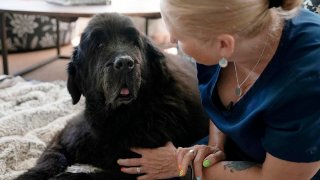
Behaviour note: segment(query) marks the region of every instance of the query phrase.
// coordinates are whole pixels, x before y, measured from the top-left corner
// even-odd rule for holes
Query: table
[[[6,31],[5,18],[4,14],[9,12],[14,13],[20,13],[38,15],[44,15],[52,17],[56,19],[57,23],[57,32],[57,41],[56,43],[57,55],[41,63],[40,63],[14,74],[15,75],[23,75],[58,59],[69,59],[70,57],[63,56],[60,54],[59,29],[60,29],[59,24],[60,21],[75,21],[79,17],[91,17],[96,14],[101,13],[110,13],[115,12],[130,16],[142,17],[146,19],[146,35],[148,32],[148,19],[161,18],[160,11],[159,0],[112,0],[111,5],[97,5],[75,6],[64,6],[53,4],[48,3],[43,0],[1,0],[0,7],[0,18],[1,38],[2,48],[3,68],[4,74],[9,74],[8,53],[7,45],[5,40],[7,36]]]

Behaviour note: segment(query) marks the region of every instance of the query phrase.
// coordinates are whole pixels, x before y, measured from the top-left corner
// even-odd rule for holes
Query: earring
[[[219,62],[219,66],[222,68],[226,68],[228,66],[228,62],[227,59],[225,59],[224,57],[220,59]]]

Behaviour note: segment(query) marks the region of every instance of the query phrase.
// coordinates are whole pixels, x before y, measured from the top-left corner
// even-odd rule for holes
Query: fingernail
[[[179,175],[180,177],[184,176],[184,171],[182,170],[180,170]]]
[[[200,178],[199,176],[195,179],[200,180],[201,180],[201,176]]]
[[[211,161],[206,159],[206,160],[203,161],[203,167],[207,168],[208,167],[211,165]]]
[[[181,165],[178,165],[178,169],[181,170]]]
[[[123,160],[122,159],[118,159],[117,162],[120,166],[121,164],[122,162],[123,164]]]

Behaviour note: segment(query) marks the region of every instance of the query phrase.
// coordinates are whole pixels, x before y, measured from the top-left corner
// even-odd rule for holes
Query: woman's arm
[[[182,175],[183,176],[186,172],[191,162],[193,162],[193,166],[196,178],[197,177],[202,177],[203,166],[210,166],[221,161],[225,160],[224,146],[226,138],[226,135],[221,132],[214,124],[210,119],[209,128],[209,140],[208,145],[196,145],[192,147],[179,149],[177,151],[178,156],[177,158],[180,169],[180,175]]]
[[[211,146],[216,146],[221,150],[223,151],[224,149],[224,144],[226,139],[226,135],[219,130],[210,119],[209,124],[209,140],[208,145]]]
[[[125,173],[133,174],[137,174],[137,167],[139,167],[140,172],[146,174],[136,178],[140,180],[147,179],[160,179],[173,177],[180,176],[184,176],[187,171],[189,165],[193,162],[196,173],[197,176],[201,177],[203,166],[203,161],[206,157],[213,164],[218,162],[224,160],[224,156],[223,149],[225,139],[225,135],[210,121],[209,146],[205,145],[196,145],[192,147],[186,148],[179,148],[176,150],[172,143],[167,143],[167,145],[163,147],[152,149],[131,149],[135,152],[142,155],[142,158],[124,159],[119,159],[118,164],[122,166],[121,171]],[[191,152],[196,152],[195,154]]]
[[[283,180],[309,180],[316,174],[320,167],[320,161],[316,162],[308,163],[299,163],[286,161],[275,157],[268,153],[267,154],[266,159],[262,166],[254,163],[241,161],[223,161],[216,164],[203,170],[203,180],[218,179],[228,180],[229,179],[236,179],[257,180],[255,179],[268,180],[280,179]]]

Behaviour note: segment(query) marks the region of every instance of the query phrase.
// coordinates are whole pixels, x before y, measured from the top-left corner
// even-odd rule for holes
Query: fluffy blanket
[[[73,105],[69,94],[66,87],[66,82],[62,81],[48,82],[44,82],[26,81],[20,77],[0,76],[0,180],[9,180],[14,178],[34,165],[37,159],[45,148],[47,142],[48,143],[55,133],[62,129],[69,120],[80,112],[84,107],[84,102]],[[76,167],[74,171],[78,171]]]
[[[84,108],[84,104],[83,97],[77,105],[72,105],[72,101],[66,87],[66,82],[62,81],[48,82],[27,81],[19,77],[13,77],[0,75],[0,180],[12,180],[25,171],[33,166],[55,133],[61,130],[69,120],[81,112]],[[87,172],[100,171],[100,169],[87,165],[76,164],[67,169],[68,172]],[[192,170],[189,168],[186,176],[182,179],[194,179]]]

